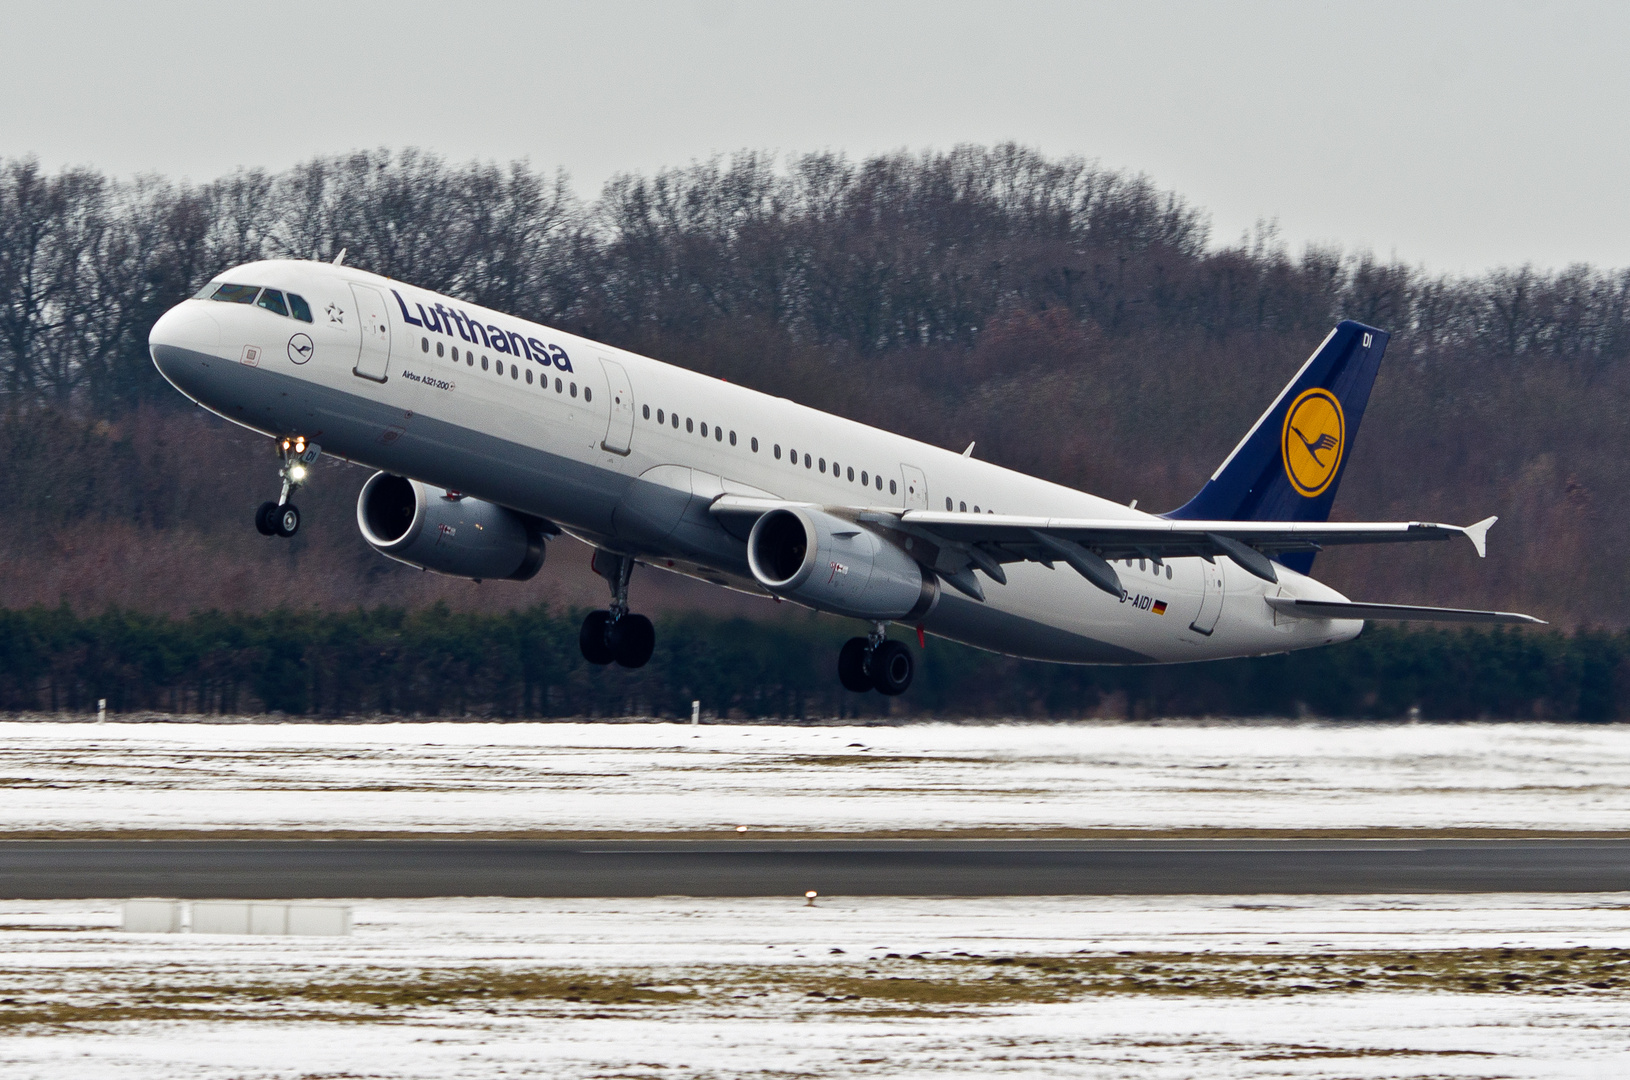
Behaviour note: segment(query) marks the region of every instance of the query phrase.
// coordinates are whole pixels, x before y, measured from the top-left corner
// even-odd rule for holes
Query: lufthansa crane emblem
[[[1288,409],[1282,433],[1282,457],[1287,478],[1301,495],[1312,498],[1322,494],[1335,479],[1345,447],[1345,419],[1339,400],[1330,391],[1315,387],[1299,395]]]
[[[303,364],[313,357],[314,347],[312,339],[304,333],[297,333],[290,338],[287,347],[287,356],[294,364]]]

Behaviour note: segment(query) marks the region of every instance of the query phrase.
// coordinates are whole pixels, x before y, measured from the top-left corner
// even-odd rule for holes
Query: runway
[[[0,899],[64,899],[153,895],[186,898],[268,898],[487,896],[532,897],[762,896],[783,895],[965,895],[1357,894],[1415,892],[1571,892],[1630,891],[1630,840],[1571,840],[997,841],[490,841],[370,840],[0,841]]]

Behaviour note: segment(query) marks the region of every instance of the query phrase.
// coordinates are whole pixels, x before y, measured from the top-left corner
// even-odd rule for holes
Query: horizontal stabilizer
[[[1544,621],[1525,614],[1505,612],[1404,605],[1338,602],[1278,597],[1269,597],[1266,602],[1278,612],[1297,618],[1459,622],[1480,623],[1516,623],[1545,625]]]

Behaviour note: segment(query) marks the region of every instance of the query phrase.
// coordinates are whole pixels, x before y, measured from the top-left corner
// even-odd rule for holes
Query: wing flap
[[[1278,597],[1268,597],[1265,601],[1278,612],[1297,618],[1318,619],[1345,619],[1526,624],[1546,625],[1544,621],[1525,614],[1505,612],[1406,605],[1340,602]]]

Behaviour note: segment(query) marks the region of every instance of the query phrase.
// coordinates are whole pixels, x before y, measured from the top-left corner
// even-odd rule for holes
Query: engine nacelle
[[[821,511],[802,508],[780,508],[761,515],[750,532],[747,545],[749,566],[757,581],[771,592],[824,611],[872,620],[916,620],[930,612],[938,598],[938,581],[901,548],[866,528]]]
[[[545,526],[539,520],[482,500],[458,495],[403,477],[381,472],[368,479],[360,493],[357,508],[358,527],[367,543],[383,555],[407,564],[453,576],[477,579],[530,580],[542,566],[546,552]]]

